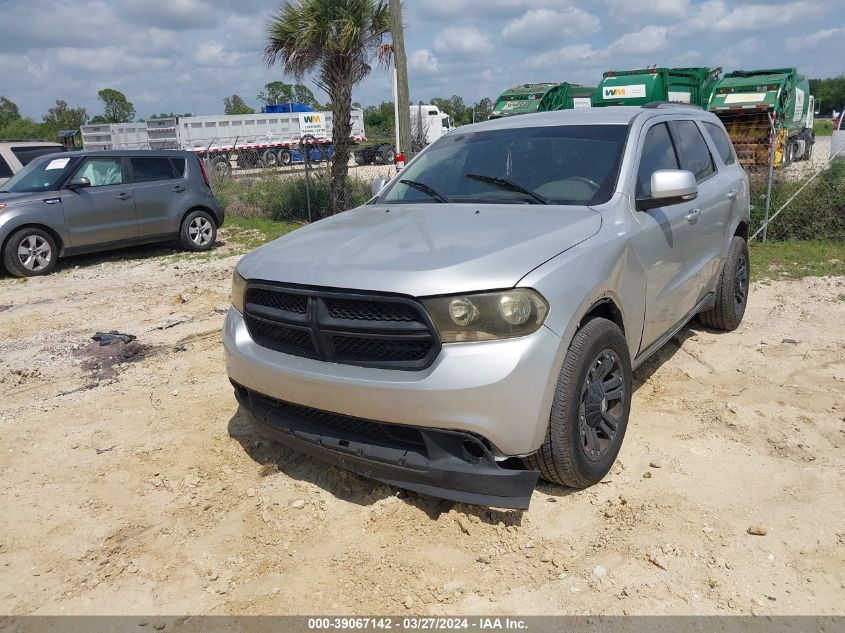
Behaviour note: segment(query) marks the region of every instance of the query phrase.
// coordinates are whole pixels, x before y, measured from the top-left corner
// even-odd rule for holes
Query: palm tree
[[[351,114],[352,88],[371,72],[370,61],[376,56],[383,62],[390,52],[389,46],[384,46],[389,30],[389,8],[386,0],[285,0],[267,25],[267,38],[264,54],[265,61],[271,66],[281,60],[284,73],[300,80],[308,73],[312,73],[315,83],[329,94],[332,106],[334,154],[331,169],[331,214],[345,210],[345,189],[351,146]]]

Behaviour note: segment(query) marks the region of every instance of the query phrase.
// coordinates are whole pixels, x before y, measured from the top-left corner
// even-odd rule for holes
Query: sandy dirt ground
[[[512,614],[842,614],[845,606],[845,277],[754,284],[745,323],[734,333],[714,333],[692,324],[635,373],[636,390],[628,433],[616,466],[604,482],[581,492],[541,483],[526,512],[500,511],[426,499],[331,468],[260,438],[238,413],[225,373],[220,334],[235,257],[222,248],[210,258],[187,258],[167,249],[140,249],[124,255],[76,258],[51,277],[24,281],[0,279],[0,614]],[[91,335],[109,329],[138,336],[132,343],[103,348],[91,343]]]

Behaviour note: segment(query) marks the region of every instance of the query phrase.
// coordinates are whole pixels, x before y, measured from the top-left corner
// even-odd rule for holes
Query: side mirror
[[[375,196],[389,183],[390,179],[386,177],[380,177],[373,180],[371,187],[372,195]]]
[[[89,179],[85,177],[78,177],[72,179],[66,184],[66,188],[71,190],[75,190],[90,187],[91,184]]]
[[[696,179],[693,173],[687,170],[658,170],[651,175],[651,196],[645,196],[637,198],[636,203],[637,210],[644,211],[649,209],[677,204],[690,201],[696,199],[698,194]]]

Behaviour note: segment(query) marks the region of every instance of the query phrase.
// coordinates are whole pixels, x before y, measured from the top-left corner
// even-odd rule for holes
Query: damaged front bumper
[[[236,397],[243,412],[263,434],[285,445],[365,477],[423,494],[460,502],[503,508],[526,509],[539,476],[537,471],[506,469],[496,462],[486,441],[473,433],[392,424],[361,419],[276,400],[234,383]]]

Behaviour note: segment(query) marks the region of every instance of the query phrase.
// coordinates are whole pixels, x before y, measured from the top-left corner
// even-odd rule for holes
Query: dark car
[[[134,151],[96,151],[45,155],[34,160],[0,187],[0,251],[3,265],[10,274],[20,276],[44,275],[52,271],[59,257],[146,243],[175,240],[184,250],[203,251],[214,247],[217,228],[223,224],[224,211],[212,192],[206,170],[200,158],[192,152],[168,150],[160,151],[138,150]]]
[[[396,155],[395,149],[389,144],[378,145],[360,148],[354,152],[354,157],[356,165],[384,164],[393,165],[395,161]]]

